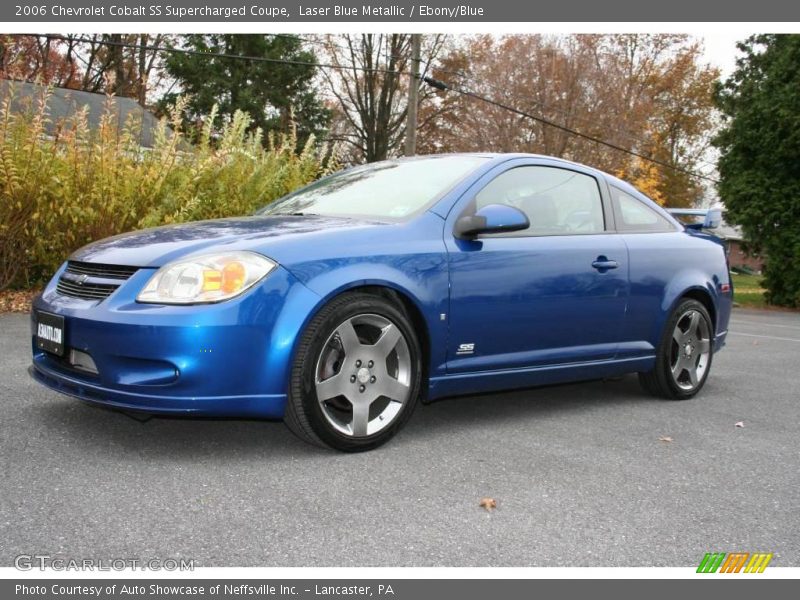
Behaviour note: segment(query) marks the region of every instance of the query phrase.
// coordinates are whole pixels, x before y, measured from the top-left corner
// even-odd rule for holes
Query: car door
[[[558,162],[529,163],[513,161],[489,173],[462,197],[448,217],[445,229],[450,281],[448,373],[534,367],[614,358],[625,314],[628,289],[627,248],[614,231],[606,184],[590,172]],[[531,222],[528,229],[512,233],[481,235],[472,240],[457,239],[452,232],[456,220],[489,204],[506,204],[522,210]]]

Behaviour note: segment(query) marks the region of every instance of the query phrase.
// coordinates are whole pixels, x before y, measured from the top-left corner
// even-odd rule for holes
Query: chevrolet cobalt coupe
[[[367,450],[386,442],[405,424],[420,400],[638,373],[646,391],[670,399],[688,399],[700,391],[709,375],[713,354],[724,345],[733,295],[723,246],[713,236],[681,223],[630,185],[596,170],[559,159],[529,155],[443,155],[382,162],[339,172],[278,200],[252,216],[168,226],[124,234],[90,244],[70,255],[32,307],[33,377],[45,386],[85,401],[128,411],[162,414],[282,418],[293,432],[308,442],[345,451]]]

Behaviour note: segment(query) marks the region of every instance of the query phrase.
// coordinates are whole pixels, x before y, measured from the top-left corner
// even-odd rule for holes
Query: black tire
[[[707,310],[703,304],[693,299],[685,298],[680,301],[668,320],[656,353],[656,360],[654,369],[648,372],[639,373],[639,380],[644,390],[654,396],[672,400],[686,400],[695,396],[703,387],[710,372],[713,356],[713,344],[714,330],[713,323]],[[676,362],[676,350],[681,353],[681,347],[674,339],[673,335],[679,322],[683,322],[695,312],[705,323],[705,329],[708,333],[707,339],[708,347],[707,357],[699,356],[693,359],[691,353],[698,344],[703,342],[703,336],[698,335],[699,339],[686,341],[690,348],[687,360],[694,360],[696,365],[705,360],[701,376],[696,378],[696,385],[689,381],[689,372],[683,371],[678,379],[673,374],[673,366]]]
[[[402,307],[383,297],[367,293],[353,292],[338,296],[317,313],[303,332],[294,361],[289,388],[289,395],[284,420],[289,429],[302,440],[321,447],[347,452],[358,452],[373,449],[387,442],[401,429],[411,416],[420,396],[421,376],[422,370],[420,345],[412,324]],[[318,362],[330,338],[341,324],[348,320],[364,315],[378,315],[397,327],[405,340],[410,360],[409,382],[410,395],[388,426],[373,434],[356,437],[347,435],[336,429],[325,415],[318,399],[316,386]]]

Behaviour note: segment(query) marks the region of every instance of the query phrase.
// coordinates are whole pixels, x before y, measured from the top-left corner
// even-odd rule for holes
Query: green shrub
[[[85,109],[48,129],[47,94],[40,97],[25,112],[11,111],[11,91],[0,106],[0,288],[33,286],[47,279],[69,253],[89,242],[132,229],[171,223],[248,214],[287,193],[320,177],[333,167],[324,160],[325,152],[312,139],[298,152],[295,133],[270,137],[265,145],[260,130],[251,131],[248,114],[237,112],[215,137],[209,126],[202,129],[195,145],[188,144],[181,129],[183,102],[179,102],[170,118],[158,123],[154,147],[146,150],[138,145],[140,123],[130,121],[120,130],[111,100],[97,129],[89,130]]]

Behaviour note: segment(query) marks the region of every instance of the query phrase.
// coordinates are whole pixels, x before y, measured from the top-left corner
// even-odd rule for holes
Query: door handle
[[[612,269],[618,268],[618,261],[610,260],[606,257],[601,255],[602,256],[598,256],[596,260],[592,262],[592,267],[596,269],[601,273],[606,271]]]

